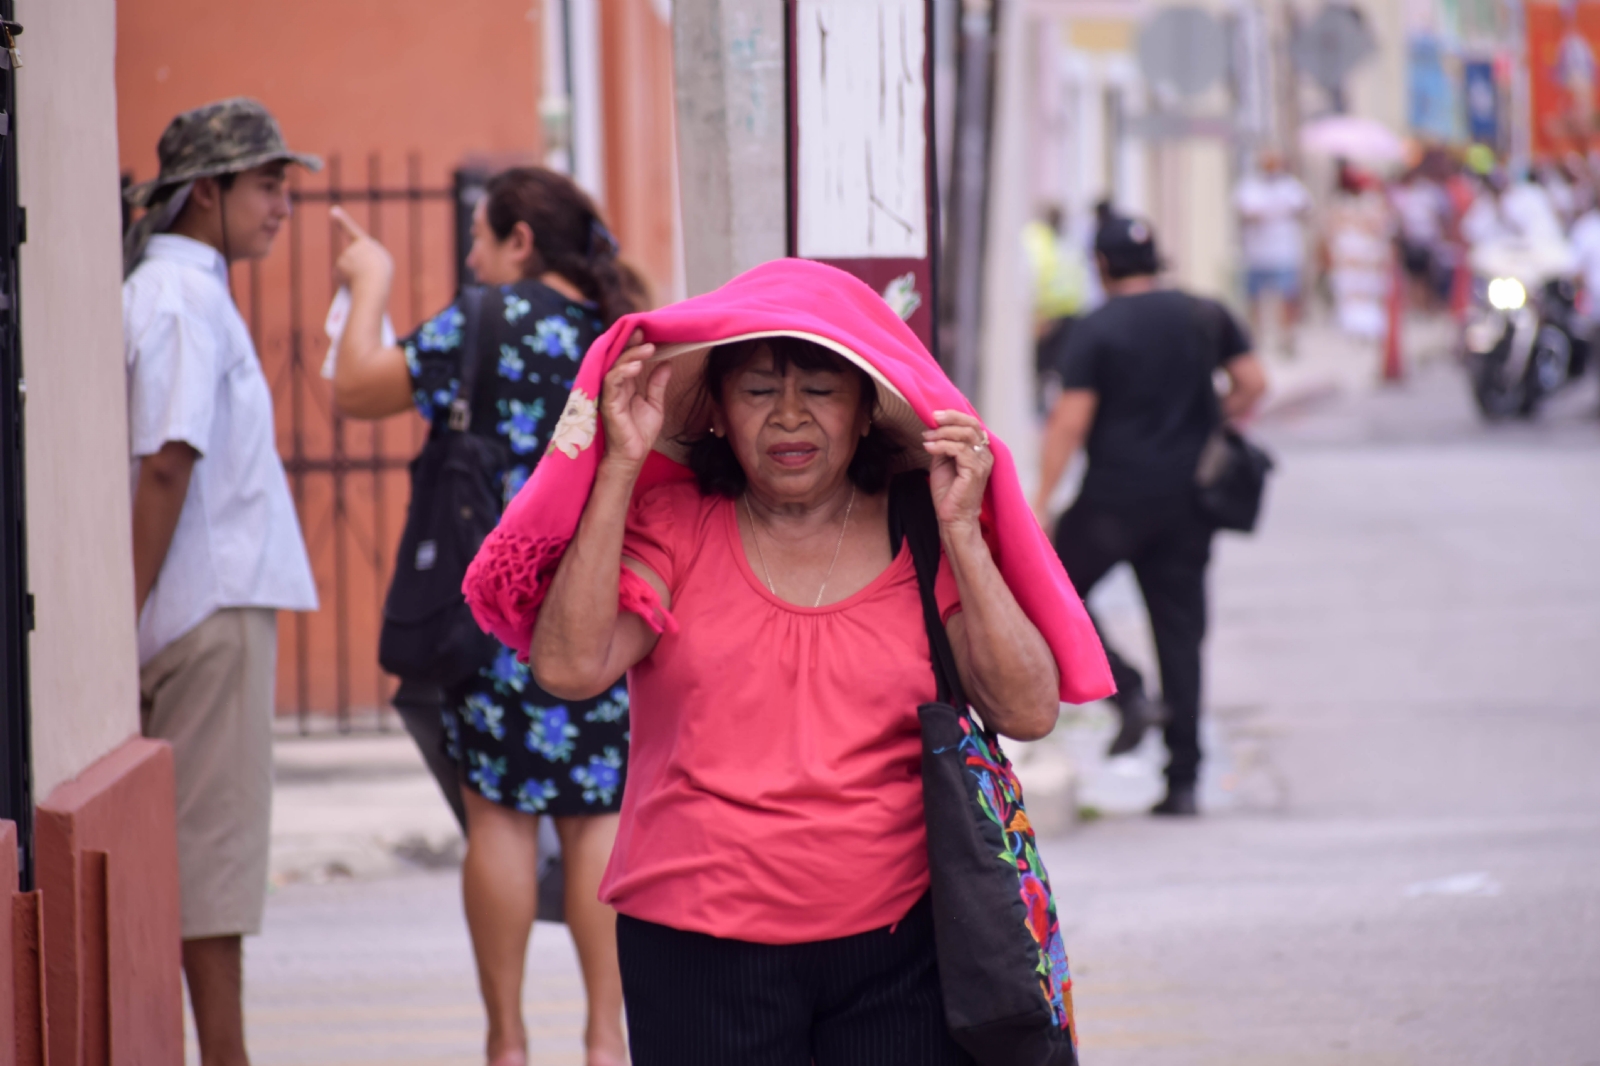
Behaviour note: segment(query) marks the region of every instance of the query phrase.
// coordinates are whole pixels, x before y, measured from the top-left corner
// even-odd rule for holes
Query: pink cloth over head
[[[622,317],[589,348],[546,454],[479,551],[466,576],[463,590],[479,624],[526,658],[540,605],[586,505],[605,445],[596,410],[602,382],[636,330],[656,346],[713,344],[758,333],[793,333],[848,351],[896,391],[925,426],[933,427],[935,410],[977,413],[897,314],[870,288],[844,271],[807,260],[783,259],[757,266],[710,293],[653,311]],[[1059,665],[1061,699],[1077,704],[1102,698],[1115,691],[1103,650],[1086,611],[1024,496],[1010,451],[991,433],[994,462],[982,516],[985,538],[1009,589],[1048,643]],[[676,626],[646,583],[624,567],[621,590],[622,606],[641,615],[661,632]],[[658,453],[647,464],[633,498],[661,483],[693,477],[687,468]]]

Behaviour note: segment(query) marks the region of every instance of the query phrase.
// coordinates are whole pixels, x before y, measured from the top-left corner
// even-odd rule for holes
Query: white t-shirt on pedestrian
[[[1422,178],[1395,187],[1390,194],[1396,211],[1402,236],[1413,245],[1432,248],[1442,240],[1449,215],[1449,201],[1443,189],[1434,182]]]
[[[152,237],[145,258],[123,286],[132,484],[136,487],[141,460],[169,442],[184,442],[199,452],[172,542],[137,624],[141,665],[217,610],[236,606],[313,611],[318,605],[316,589],[282,463],[277,454],[271,394],[246,327],[229,294],[227,269],[220,253],[204,243],[169,233]]]
[[[1268,269],[1301,268],[1305,259],[1304,229],[1301,217],[1310,205],[1310,199],[1303,185],[1291,175],[1281,173],[1273,175],[1255,174],[1245,177],[1235,192],[1235,205],[1242,217],[1241,230],[1244,258],[1247,267]]]

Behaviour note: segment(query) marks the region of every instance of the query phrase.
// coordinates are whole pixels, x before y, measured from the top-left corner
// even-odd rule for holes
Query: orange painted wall
[[[118,5],[117,81],[122,164],[142,176],[154,174],[156,141],[171,115],[220,96],[256,95],[278,116],[292,147],[323,154],[340,150],[351,160],[376,150],[399,162],[409,150],[423,152],[427,181],[441,181],[465,154],[483,152],[534,157],[541,146],[537,106],[539,83],[537,0],[481,0],[444,6],[430,0],[275,0],[271,3],[217,3],[213,0],[142,0]]]
[[[603,104],[606,132],[605,180],[608,219],[622,242],[627,256],[651,279],[658,303],[670,300],[675,276],[674,234],[677,223],[675,197],[675,113],[671,24],[661,19],[650,0],[606,0],[601,6],[601,47],[604,70]]]

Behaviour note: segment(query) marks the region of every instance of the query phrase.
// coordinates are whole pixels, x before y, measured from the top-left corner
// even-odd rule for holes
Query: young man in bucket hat
[[[144,734],[171,743],[175,760],[184,967],[204,1066],[247,1064],[242,1015],[242,935],[259,933],[267,883],[271,782],[271,726],[276,668],[276,610],[315,610],[316,590],[283,467],[276,451],[271,397],[247,328],[230,296],[229,263],[265,256],[290,209],[284,173],[291,162],[317,170],[320,160],[289,152],[272,116],[256,101],[236,97],[177,115],[159,140],[159,177],[127,191],[132,203],[147,210],[125,241],[124,317],[132,465],[134,568]]]

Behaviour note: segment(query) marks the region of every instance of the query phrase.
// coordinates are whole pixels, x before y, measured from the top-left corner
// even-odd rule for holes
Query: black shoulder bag
[[[443,419],[436,418],[424,447],[410,465],[411,496],[392,580],[386,597],[379,641],[379,661],[384,670],[405,680],[451,689],[493,661],[499,643],[477,627],[460,589],[469,563],[500,517],[500,497],[495,476],[504,464],[496,440],[470,431],[480,406],[476,388],[480,361],[478,332],[485,289],[470,285],[462,290],[463,329],[461,371],[457,396]]]
[[[1267,477],[1275,465],[1270,455],[1228,423],[1208,377],[1206,383],[1217,424],[1202,451],[1195,475],[1197,498],[1200,509],[1217,528],[1249,533],[1255,529],[1262,505]],[[1205,333],[1215,350],[1220,350],[1221,340],[1215,316],[1227,313],[1224,309],[1202,303],[1201,310],[1207,317]]]
[[[926,474],[914,473],[899,476],[891,488],[890,520],[893,543],[906,538],[915,563],[938,695],[937,702],[920,705],[923,783],[935,940],[945,1013],[953,1038],[983,1066],[1074,1066],[1078,1063],[1070,976],[1054,899],[1023,804],[1021,788],[994,732],[975,720],[966,701],[934,592],[940,556],[940,538]]]

